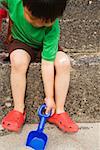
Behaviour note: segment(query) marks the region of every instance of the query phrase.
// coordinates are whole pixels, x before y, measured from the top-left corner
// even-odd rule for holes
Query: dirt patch
[[[70,0],[70,2],[66,8],[66,10],[62,19],[61,20],[61,42],[60,42],[62,46],[66,47],[68,49],[74,49],[75,51],[79,50],[81,53],[81,50],[90,50],[90,52],[95,50],[95,52],[98,51],[100,51],[100,0],[95,0],[91,1],[85,0],[86,1],[80,0],[75,0],[77,1]]]

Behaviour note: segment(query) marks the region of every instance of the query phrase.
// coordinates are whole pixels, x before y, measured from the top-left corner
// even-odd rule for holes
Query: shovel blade
[[[48,139],[47,135],[42,132],[35,131],[31,131],[28,136],[26,144],[26,146],[28,146],[34,149],[35,150],[44,150]]]

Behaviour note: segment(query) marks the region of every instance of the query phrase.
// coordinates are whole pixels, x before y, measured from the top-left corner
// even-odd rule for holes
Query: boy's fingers
[[[51,113],[51,117],[55,112],[55,108],[52,108],[52,109],[48,107],[47,106],[46,113],[47,114],[51,112],[49,111],[53,111]]]
[[[49,113],[51,109],[48,107],[46,108],[46,112],[44,113],[48,114]]]
[[[55,108],[52,109],[52,114],[51,114],[52,116],[55,112]]]

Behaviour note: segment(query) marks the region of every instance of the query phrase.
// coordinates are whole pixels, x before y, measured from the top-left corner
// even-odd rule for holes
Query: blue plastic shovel
[[[45,110],[46,106],[46,104],[45,104],[41,105],[41,106],[38,111],[38,114],[40,118],[40,123],[39,121],[38,129],[35,131],[31,131],[28,136],[27,139],[26,146],[28,146],[34,149],[35,150],[44,150],[48,139],[47,135],[44,133],[43,132],[44,127],[46,122],[46,119],[50,117],[51,113],[51,112],[48,114],[43,114],[43,110]]]

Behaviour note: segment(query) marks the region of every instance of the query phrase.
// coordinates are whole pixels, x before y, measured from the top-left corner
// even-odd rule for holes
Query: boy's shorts
[[[39,49],[37,49],[22,42],[18,40],[12,39],[10,43],[9,44],[8,48],[9,52],[10,55],[14,50],[21,49],[25,50],[30,56],[31,57],[31,61],[38,62],[42,61],[41,60],[41,52],[43,48],[42,47]],[[59,46],[58,50],[63,51],[63,49]]]

